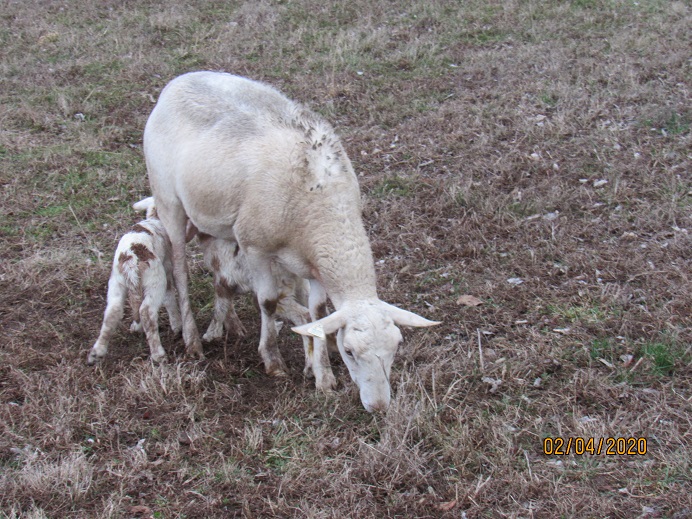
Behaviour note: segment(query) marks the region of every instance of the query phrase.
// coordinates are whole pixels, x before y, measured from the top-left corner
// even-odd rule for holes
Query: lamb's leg
[[[281,317],[285,318],[292,322],[296,327],[311,322],[310,314],[307,308],[298,302],[292,297],[285,297],[279,303],[277,314]],[[314,348],[313,341],[313,337],[301,335],[303,342],[305,358],[305,365],[303,373],[305,377],[309,378],[313,376],[313,372],[312,365]]]
[[[233,299],[234,295],[237,291],[237,287],[233,285],[221,275],[215,274],[214,284],[215,292],[215,300],[213,316],[209,326],[203,337],[203,341],[209,341],[223,336],[223,327],[238,337],[244,337],[247,333],[234,308]]]
[[[145,332],[150,349],[150,357],[155,362],[160,362],[165,360],[166,354],[161,344],[158,327],[158,314],[159,309],[149,296],[144,298],[140,310],[140,315],[143,328]]]
[[[139,311],[143,328],[145,332],[150,349],[150,357],[155,362],[160,362],[165,360],[166,354],[162,346],[159,333],[158,320],[159,311],[161,307],[167,300],[171,291],[167,286],[166,272],[163,266],[160,262],[154,262],[147,268],[143,268],[141,275],[141,280],[143,295],[143,299]]]
[[[248,255],[248,262],[254,265],[253,270],[254,285],[257,289],[257,296],[259,303],[261,315],[261,333],[259,351],[264,363],[266,372],[271,376],[286,376],[288,371],[285,363],[278,348],[277,339],[277,332],[275,322],[275,314],[278,303],[278,291],[272,276],[270,262],[258,255]]]
[[[315,376],[316,388],[322,391],[328,392],[336,388],[336,381],[330,365],[326,340],[315,337],[313,337],[313,343],[312,368]],[[310,280],[310,286],[309,305],[311,317],[313,322],[327,316],[326,307],[327,294],[321,284],[315,280]]]
[[[202,339],[207,342],[223,336],[223,326],[227,312],[228,312],[232,302],[221,294],[218,286],[215,282],[215,298],[213,316],[208,328]]]
[[[140,312],[140,308],[142,301],[142,294],[136,289],[134,289],[129,291],[128,295],[130,308],[132,313],[132,322],[130,328],[130,332],[138,332],[142,331],[141,319]]]
[[[99,361],[106,355],[109,341],[123,317],[124,309],[124,305],[127,293],[127,289],[117,278],[117,276],[111,275],[108,285],[107,298],[107,305],[104,313],[104,317],[99,337],[88,354],[87,363],[92,365]]]
[[[226,315],[226,318],[224,322],[226,329],[232,331],[236,337],[244,337],[247,335],[247,331],[242,323],[235,310],[233,302],[231,301],[229,309]]]

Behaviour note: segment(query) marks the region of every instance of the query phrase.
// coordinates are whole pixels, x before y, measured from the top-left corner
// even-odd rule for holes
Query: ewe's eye
[[[345,348],[344,351],[345,353],[348,357],[353,359],[354,357],[354,355],[351,349],[347,348]]]

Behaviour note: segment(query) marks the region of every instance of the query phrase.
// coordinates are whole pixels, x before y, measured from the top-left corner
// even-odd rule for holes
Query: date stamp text
[[[543,454],[552,456],[573,455],[599,455],[603,454],[607,456],[622,455],[632,456],[633,455],[643,455],[647,454],[647,438],[625,437],[608,437],[602,438],[570,437],[546,437],[542,444]]]

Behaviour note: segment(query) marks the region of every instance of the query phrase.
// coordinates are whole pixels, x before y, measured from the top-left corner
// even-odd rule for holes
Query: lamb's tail
[[[121,253],[118,259],[118,269],[124,278],[127,286],[130,287],[134,287],[139,286],[142,272],[144,266],[137,256],[129,251]]]

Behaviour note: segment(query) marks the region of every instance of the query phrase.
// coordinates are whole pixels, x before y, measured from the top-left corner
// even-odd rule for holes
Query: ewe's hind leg
[[[88,354],[87,363],[92,365],[99,361],[106,355],[109,341],[122,319],[124,311],[124,305],[127,293],[127,288],[112,274],[108,284],[107,301],[107,305],[104,313],[104,317],[99,337]]]
[[[164,303],[169,317],[169,321],[172,331],[176,334],[180,333],[182,326],[181,315],[174,289],[171,287],[167,287]]]
[[[182,321],[183,339],[186,345],[186,354],[202,359],[204,356],[200,336],[191,309],[188,286],[188,269],[185,251],[185,233],[187,218],[182,208],[173,208],[168,210],[163,206],[158,207],[159,216],[167,231],[172,245],[173,275],[178,293]]]
[[[328,392],[336,388],[336,381],[330,365],[326,340],[315,337],[313,337],[313,343],[312,368],[315,376],[316,388],[322,391]],[[326,316],[326,304],[327,296],[325,291],[321,284],[315,280],[310,280],[310,287],[309,304],[311,317],[313,322]]]

